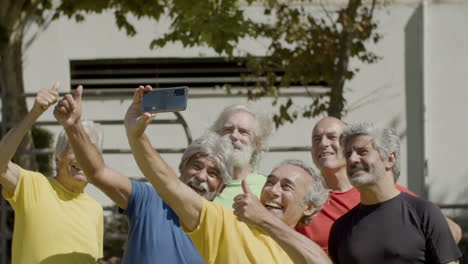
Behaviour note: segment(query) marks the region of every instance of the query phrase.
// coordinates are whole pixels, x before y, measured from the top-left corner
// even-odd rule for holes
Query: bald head
[[[342,153],[340,143],[340,137],[347,124],[341,120],[334,117],[326,117],[317,122],[312,133],[312,147],[311,152],[313,161],[317,168],[322,171],[329,170],[336,170],[345,166],[345,160]]]

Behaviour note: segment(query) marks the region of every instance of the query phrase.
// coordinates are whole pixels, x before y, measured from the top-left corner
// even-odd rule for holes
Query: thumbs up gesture
[[[54,110],[54,115],[58,122],[65,128],[73,125],[80,121],[82,112],[82,98],[83,88],[80,84],[75,91],[73,96],[70,94],[65,95],[57,104]]]
[[[261,227],[262,223],[267,219],[272,216],[261,203],[255,194],[253,194],[247,184],[247,181],[243,178],[242,183],[243,194],[240,194],[235,197],[233,206],[234,210],[234,214],[236,215],[238,220],[257,227]]]
[[[51,106],[57,102],[59,95],[59,91],[58,91],[60,86],[59,82],[55,82],[52,88],[50,89],[44,89],[38,92],[36,96],[32,111],[36,111],[34,112],[41,114],[44,112]]]

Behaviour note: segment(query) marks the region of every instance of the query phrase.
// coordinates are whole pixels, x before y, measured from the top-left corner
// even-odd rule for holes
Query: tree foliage
[[[307,118],[314,117],[323,113],[340,118],[344,115],[346,101],[343,95],[345,82],[351,80],[360,69],[349,67],[350,58],[366,63],[375,63],[380,57],[365,48],[371,42],[376,43],[381,37],[376,31],[377,25],[373,18],[376,0],[365,6],[360,0],[349,0],[346,6],[329,10],[322,6],[321,12],[310,9],[311,1],[297,1],[294,5],[284,1],[262,1],[265,7],[264,14],[269,22],[256,22],[244,15],[244,9],[238,6],[238,1],[227,0],[225,1],[207,1],[211,5],[198,3],[195,9],[201,12],[194,17],[186,17],[185,11],[172,14],[173,20],[171,32],[153,41],[152,47],[163,46],[170,42],[180,42],[185,46],[207,45],[220,54],[232,58],[240,39],[246,37],[266,39],[269,43],[265,56],[260,58],[247,53],[248,65],[252,73],[251,77],[262,77],[256,86],[245,92],[249,99],[255,100],[265,96],[274,96],[279,109],[273,118],[277,127],[287,122],[293,122],[300,116]],[[283,89],[292,85],[303,86],[310,98],[310,103],[302,109],[295,106],[292,98],[288,98],[285,103],[277,103]],[[313,94],[310,87],[323,83],[330,88],[326,94]],[[277,75],[270,69],[276,69],[285,74]]]
[[[343,93],[345,83],[354,77],[359,70],[348,65],[351,58],[367,63],[374,63],[378,58],[375,54],[367,50],[366,45],[372,41],[377,42],[381,36],[375,32],[377,26],[372,16],[376,0],[365,6],[360,0],[349,0],[345,6],[328,10],[324,7],[321,12],[310,11],[311,1],[296,1],[290,5],[288,1],[272,0],[202,0],[198,1],[184,0],[66,0],[57,1],[49,0],[26,0],[20,1],[0,0],[0,89],[8,98],[1,107],[5,113],[3,122],[10,125],[22,119],[27,112],[25,98],[17,95],[24,93],[22,70],[22,52],[25,30],[29,24],[35,22],[41,24],[55,20],[63,16],[82,22],[88,14],[98,14],[110,11],[114,14],[116,26],[131,36],[137,34],[137,30],[131,22],[133,18],[148,18],[157,22],[163,15],[169,17],[172,21],[170,29],[162,37],[154,39],[149,45],[153,48],[159,47],[175,42],[181,42],[185,47],[202,46],[211,47],[221,56],[231,59],[241,51],[236,47],[243,38],[261,38],[269,42],[265,56],[260,58],[246,53],[247,63],[254,77],[262,77],[256,86],[246,92],[247,97],[254,100],[266,96],[274,95],[278,110],[274,120],[277,126],[296,120],[300,116],[308,118],[324,113],[341,118],[345,110],[345,100]],[[284,89],[293,85],[302,85],[310,97],[310,103],[304,108],[298,108],[291,97],[284,102],[278,100]],[[270,22],[259,22],[245,14],[246,7],[254,4],[264,6],[264,14]],[[26,157],[17,157],[17,162],[27,168],[36,169],[35,161]],[[326,94],[314,94],[309,87],[322,83],[330,88]],[[29,134],[22,144],[21,149],[29,149],[34,145]],[[285,73],[279,75],[269,69],[278,69]]]
[[[57,19],[63,16],[74,19],[79,22],[83,20],[87,14],[94,13],[98,14],[110,10],[114,13],[116,25],[130,36],[136,34],[135,28],[129,21],[128,17],[141,18],[145,17],[158,20],[165,11],[166,7],[171,1],[161,0],[147,0],[143,1],[135,0],[64,0],[60,1],[46,0],[20,0],[16,1],[6,0],[0,0],[0,90],[6,98],[2,103],[2,123],[8,129],[25,116],[28,111],[25,98],[21,96],[24,92],[22,57],[24,36],[27,26],[33,23],[43,24]],[[33,156],[20,154],[15,156],[13,160],[25,168],[35,170],[39,167],[36,160]],[[34,143],[30,132],[20,145],[19,149],[24,151],[33,148]]]

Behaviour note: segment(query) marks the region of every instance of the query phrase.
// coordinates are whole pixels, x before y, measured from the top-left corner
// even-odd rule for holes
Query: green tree
[[[163,13],[167,15],[175,21],[166,39],[194,44],[206,44],[213,48],[220,53],[226,51],[231,55],[235,44],[241,38],[247,35],[247,31],[250,27],[250,20],[245,18],[237,0],[202,0],[198,1],[186,0],[65,0],[58,1],[48,0],[0,0],[0,91],[7,97],[2,106],[2,122],[8,126],[22,119],[28,111],[24,97],[16,96],[24,93],[22,58],[25,30],[30,23],[47,24],[63,16],[80,21],[85,19],[86,14],[98,14],[108,11],[114,12],[116,25],[130,36],[136,35],[137,31],[127,18],[131,16],[139,19],[143,17],[153,19],[156,23]],[[24,155],[20,153],[13,159],[19,164],[26,168],[36,170],[38,166],[34,157]],[[20,146],[20,150],[30,150],[34,144],[30,133],[25,138]],[[241,1],[248,6],[253,0]]]
[[[199,14],[194,17],[186,17],[182,11],[176,15],[171,32],[160,38],[153,41],[152,46],[163,46],[170,42],[180,41],[184,46],[206,45],[231,59],[239,37],[263,38],[269,41],[266,56],[260,58],[247,54],[247,63],[254,77],[266,77],[246,92],[247,97],[254,100],[268,95],[276,97],[274,103],[278,105],[278,110],[274,118],[277,127],[287,122],[293,122],[300,116],[308,118],[314,117],[324,112],[328,115],[340,118],[344,115],[346,101],[343,95],[345,83],[354,77],[359,69],[350,67],[350,59],[355,59],[367,63],[375,63],[379,57],[366,49],[366,45],[379,40],[380,36],[376,31],[377,25],[373,18],[376,0],[364,5],[361,0],[349,0],[346,5],[330,10],[311,1],[295,1],[293,5],[285,1],[272,1],[264,1],[264,15],[270,18],[271,23],[255,22],[245,17],[234,1],[208,1],[218,4],[218,8],[214,8],[208,16],[201,4]],[[290,87],[293,83],[304,86],[311,99],[310,104],[303,108],[294,107],[294,101],[289,97],[286,103],[278,104],[278,99],[282,89]],[[325,84],[331,89],[327,93],[318,95],[310,93],[309,86],[318,84]],[[269,69],[279,69],[284,71],[284,75],[279,76]],[[321,12],[310,10],[310,6],[321,7]]]
[[[171,42],[180,42],[187,47],[202,45],[213,48],[216,52],[228,59],[233,59],[238,42],[245,37],[262,38],[269,41],[266,56],[259,58],[247,54],[248,64],[255,76],[267,77],[245,94],[252,100],[268,95],[281,96],[281,89],[298,83],[306,87],[319,83],[325,83],[331,88],[328,93],[320,95],[310,94],[311,102],[305,109],[296,109],[290,97],[285,104],[278,104],[278,112],[274,117],[277,127],[287,121],[292,122],[300,116],[311,118],[323,112],[341,118],[345,110],[344,106],[346,101],[343,95],[344,83],[352,78],[359,69],[350,69],[349,60],[353,58],[372,64],[379,58],[365,48],[369,40],[378,41],[380,36],[375,32],[376,26],[372,16],[376,0],[372,1],[370,5],[364,5],[361,0],[349,0],[346,6],[318,15],[306,8],[312,1],[298,1],[289,6],[287,1],[272,0],[254,1],[265,6],[264,15],[271,18],[272,23],[257,22],[245,16],[244,9],[255,2],[251,0],[147,0],[143,1],[131,0],[63,0],[59,1],[45,0],[0,0],[0,91],[8,97],[3,106],[3,124],[12,124],[22,119],[28,110],[24,97],[14,95],[24,94],[22,59],[25,29],[32,23],[45,24],[64,16],[80,21],[84,20],[87,14],[110,11],[114,13],[116,25],[130,36],[137,34],[136,30],[128,19],[129,15],[138,19],[144,17],[153,19],[156,23],[163,14],[173,20],[170,29],[164,36],[153,41],[151,47],[163,46]],[[37,169],[36,159],[26,156],[16,156],[14,160],[26,168]],[[31,135],[27,135],[20,148],[26,150],[33,147]],[[285,74],[277,77],[270,68],[283,69]]]
[[[154,0],[137,1],[125,0],[65,0],[61,1],[43,0],[0,0],[0,90],[6,98],[2,104],[2,121],[8,128],[13,124],[22,119],[28,111],[25,98],[19,95],[24,93],[22,60],[25,30],[32,23],[44,24],[46,22],[50,22],[62,16],[73,18],[77,21],[82,21],[87,13],[101,13],[107,10],[113,10],[117,26],[124,29],[128,35],[134,35],[136,32],[134,28],[127,20],[127,16],[131,14],[137,18],[148,17],[157,20],[164,11],[164,6],[170,1]],[[22,155],[21,151],[13,158],[17,163],[26,168],[37,170],[38,166],[36,159],[32,156]],[[30,150],[34,145],[30,132],[25,138],[20,146],[20,150]]]

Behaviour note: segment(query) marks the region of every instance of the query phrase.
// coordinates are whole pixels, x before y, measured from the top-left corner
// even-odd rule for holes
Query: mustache
[[[206,191],[210,191],[208,186],[207,182],[203,181],[203,182],[199,180],[195,177],[193,177],[189,179],[186,184],[190,184],[189,183],[193,185],[194,186],[201,187]]]
[[[236,141],[234,142],[232,142],[233,147],[236,148],[241,149],[239,150],[244,150],[244,149],[246,146],[240,142]]]
[[[360,163],[353,163],[355,164],[351,164],[350,167],[351,170],[356,169],[363,169],[367,171],[368,170],[368,166],[364,165],[366,164]]]

